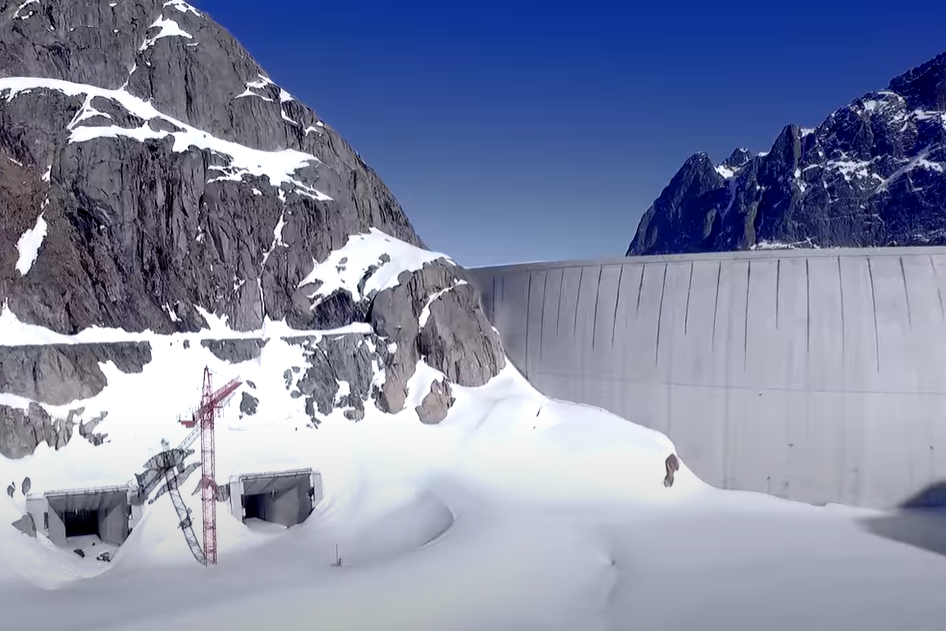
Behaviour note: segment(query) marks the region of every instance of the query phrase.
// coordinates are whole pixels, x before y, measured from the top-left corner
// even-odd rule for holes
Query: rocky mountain
[[[892,80],[887,89],[867,94],[835,112],[815,129],[785,126],[768,153],[753,155],[741,148],[722,164],[714,164],[704,152],[689,158],[643,217],[627,254],[636,255],[775,248],[940,245],[946,243],[946,172],[946,53]]]
[[[266,341],[266,324],[283,323],[282,335],[304,350],[307,363],[287,387],[303,398],[312,419],[344,404],[353,419],[369,403],[391,413],[403,408],[407,385],[420,359],[443,374],[422,411],[427,423],[441,419],[452,401],[449,384],[482,385],[505,365],[501,342],[480,309],[478,294],[460,267],[435,254],[406,265],[382,247],[362,269],[346,258],[324,262],[361,238],[418,253],[424,247],[392,193],[343,138],[313,111],[271,80],[248,52],[206,14],[181,0],[0,0],[0,407],[0,455],[20,458],[42,442],[58,447],[70,440],[74,424],[94,438],[74,404],[96,396],[107,384],[102,362],[138,374],[151,362],[153,341],[121,341],[103,332],[94,344],[79,334],[92,330],[174,334],[196,333],[216,355],[237,362],[256,356]],[[25,342],[10,331],[45,331],[51,343]],[[357,328],[357,335],[313,336],[313,332]],[[340,381],[350,385],[343,404],[335,401]],[[360,276],[348,284],[335,282],[337,275]],[[372,282],[385,274],[394,278],[387,283]]]

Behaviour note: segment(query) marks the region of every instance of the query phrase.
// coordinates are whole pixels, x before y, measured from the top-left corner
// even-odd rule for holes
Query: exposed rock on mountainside
[[[455,402],[449,382],[441,381],[436,381],[432,384],[430,392],[426,395],[421,404],[416,410],[422,422],[428,424],[435,424],[440,422],[445,419],[450,408]]]
[[[139,372],[151,359],[151,349],[149,343],[110,343],[112,344],[11,346],[0,346],[0,391],[49,404],[60,405],[94,396],[105,387],[107,380],[99,364],[103,362],[114,362],[119,369],[126,373]]]
[[[946,53],[892,80],[887,90],[870,93],[835,112],[815,129],[786,126],[768,153],[752,156],[742,148],[720,165],[714,165],[706,154],[696,154],[687,161],[643,217],[627,254],[636,255],[738,250],[759,248],[936,245],[946,244],[946,222],[941,211],[946,202],[946,99]]]
[[[299,332],[307,361],[288,388],[304,399],[313,421],[337,408],[358,419],[369,399],[390,413],[403,409],[408,381],[421,358],[458,385],[481,386],[505,365],[502,345],[480,309],[478,297],[461,268],[437,254],[405,265],[393,250],[424,246],[392,194],[352,148],[311,110],[274,83],[225,30],[183,0],[76,2],[68,0],[0,1],[0,324],[14,320],[68,336],[93,328],[164,334],[199,332],[202,345],[219,358],[236,364],[257,358],[266,342],[266,323],[282,322]],[[11,458],[30,453],[40,441],[58,448],[71,437],[71,423],[53,419],[44,406],[67,404],[97,395],[107,382],[99,364],[112,361],[123,372],[139,372],[151,359],[149,343],[22,346],[18,339],[3,339],[0,325],[0,395],[22,396],[28,406],[0,400],[0,451]],[[369,245],[382,248],[368,264],[337,253]],[[363,326],[361,334],[304,338],[310,332],[354,326]],[[258,332],[252,339],[225,339],[231,332]],[[257,406],[244,397],[247,415]]]

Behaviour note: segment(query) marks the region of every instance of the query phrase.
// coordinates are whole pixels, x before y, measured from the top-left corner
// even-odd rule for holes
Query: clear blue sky
[[[721,162],[737,145],[764,152],[785,124],[816,125],[831,111],[870,90],[884,88],[890,78],[946,50],[946,3],[930,2],[914,8],[878,1],[792,0],[640,3],[591,0],[560,4],[530,0],[192,0],[233,33],[278,83],[311,106],[351,143],[392,189],[426,244],[468,266],[524,261],[622,256],[642,214],[688,156],[702,150]]]

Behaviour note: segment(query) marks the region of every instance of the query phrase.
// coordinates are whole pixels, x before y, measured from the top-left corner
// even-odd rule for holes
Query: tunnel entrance
[[[64,527],[65,535],[67,539],[75,537],[90,536],[92,535],[99,536],[99,510],[79,510],[72,512],[66,512],[61,515]]]
[[[234,511],[237,516],[241,516],[243,522],[249,525],[259,522],[263,522],[288,528],[305,521],[321,497],[321,477],[310,470],[297,470],[295,471],[277,472],[240,476],[235,482],[231,482],[231,501],[239,501],[239,513]]]
[[[102,542],[114,546],[120,546],[129,535],[132,515],[127,487],[92,489],[47,493],[44,498],[46,504],[43,516],[43,527],[52,542],[61,546],[72,545],[77,539],[96,538]]]

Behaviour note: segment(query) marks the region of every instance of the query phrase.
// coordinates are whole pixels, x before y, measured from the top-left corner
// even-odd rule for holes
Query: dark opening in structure
[[[62,519],[66,538],[94,535],[99,536],[99,510],[86,510],[81,510],[63,512]]]
[[[312,511],[314,492],[310,472],[289,474],[275,474],[263,476],[247,476],[242,479],[242,504],[244,512],[244,520],[256,519],[289,527],[303,522]]]
[[[45,496],[49,504],[48,517],[48,532],[51,540],[60,545],[66,544],[71,537],[97,536],[101,541],[115,545],[121,545],[128,536],[131,510],[126,489],[89,489],[91,490],[59,493],[49,493]]]

